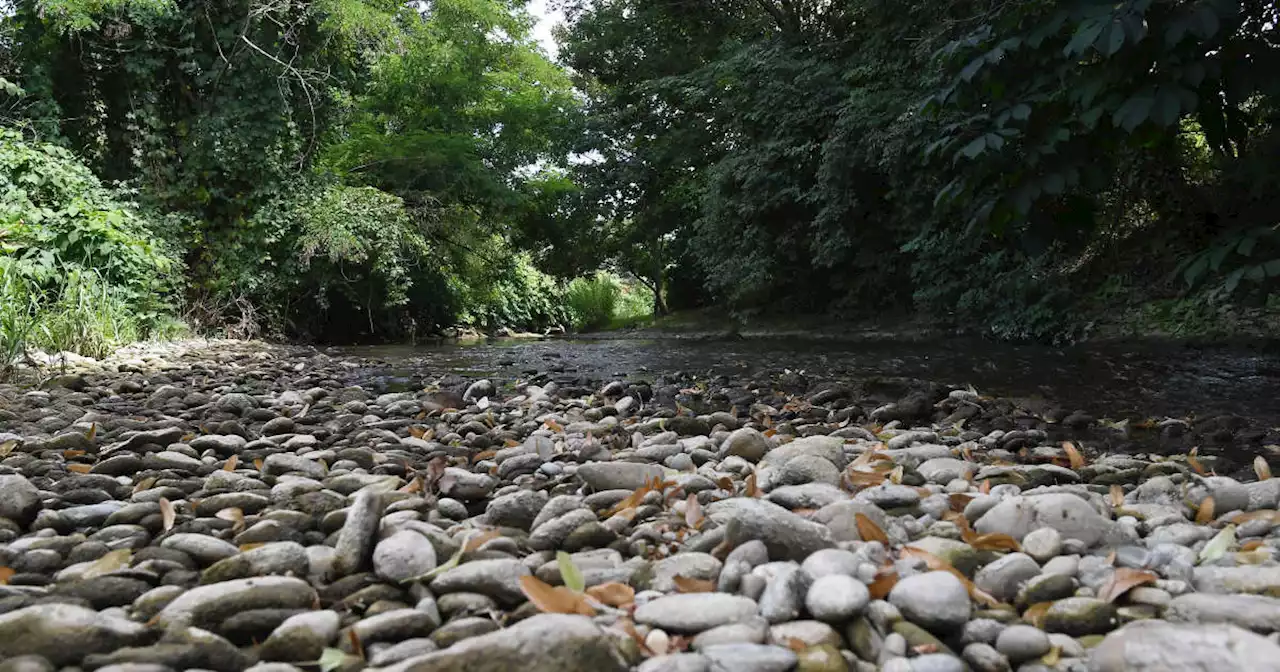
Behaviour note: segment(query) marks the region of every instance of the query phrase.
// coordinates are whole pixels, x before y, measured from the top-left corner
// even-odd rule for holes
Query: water
[[[1082,410],[1101,418],[1202,417],[1225,414],[1244,415],[1264,427],[1280,427],[1280,351],[1237,347],[1193,347],[1168,343],[1082,345],[1063,348],[951,339],[933,342],[882,341],[853,343],[768,339],[700,341],[688,340],[586,340],[552,339],[548,340],[496,340],[412,346],[366,346],[331,349],[331,354],[366,358],[368,366],[359,373],[388,385],[415,385],[450,372],[469,377],[490,376],[510,382],[543,370],[595,381],[614,379],[651,380],[664,373],[745,375],[767,369],[789,369],[827,378],[862,380],[870,378],[910,378],[957,386],[971,385],[983,394],[1013,398],[1032,407],[1043,404]]]

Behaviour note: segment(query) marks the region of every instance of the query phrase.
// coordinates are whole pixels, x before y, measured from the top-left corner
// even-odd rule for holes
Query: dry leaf
[[[0,585],[7,585],[10,579],[16,572],[15,570],[7,566],[0,566]]]
[[[1078,470],[1082,468],[1087,464],[1084,457],[1072,442],[1066,441],[1061,445],[1068,457],[1070,465],[1073,470]]]
[[[918,655],[923,655],[937,653],[939,649],[937,644],[932,642],[918,645],[911,648]]]
[[[463,547],[463,552],[468,553],[476,551],[484,544],[492,540],[502,536],[501,532],[497,530],[488,530],[467,539]]]
[[[62,454],[65,459],[69,459],[82,456],[87,452],[83,450],[70,449],[64,450]]]
[[[856,527],[863,541],[877,541],[887,546],[889,545],[889,540],[885,532],[873,521],[869,517],[862,513],[855,513],[855,520]]]
[[[1053,645],[1048,653],[1044,654],[1040,659],[1042,664],[1047,667],[1054,668],[1058,663],[1061,656],[1061,647],[1057,645]]]
[[[90,429],[86,432],[86,437],[88,441],[92,442],[95,440],[98,430],[98,426],[95,421],[95,423],[91,423]]]
[[[755,473],[753,471],[745,480],[744,494],[748,497],[757,498],[763,494],[757,484],[757,478]]]
[[[1260,480],[1267,480],[1271,478],[1271,471],[1268,462],[1263,456],[1259,455],[1254,459],[1254,469],[1256,474]]]
[[[18,440],[8,440],[0,443],[0,458],[7,457],[18,445]]]
[[[415,425],[408,428],[411,437],[425,440],[426,435],[429,430],[425,427]]]
[[[869,592],[872,599],[881,600],[886,599],[888,595],[898,581],[898,576],[895,570],[889,569],[878,572],[873,581],[868,587]]]
[[[162,530],[166,532],[170,531],[173,527],[176,521],[176,512],[172,503],[166,498],[160,497],[159,504],[163,522]]]
[[[249,543],[242,544],[238,547],[240,551],[245,552],[264,546],[268,542],[251,542]]]
[[[397,491],[410,494],[423,492],[425,487],[421,476],[415,476],[410,482]]]
[[[688,526],[696,530],[701,528],[705,521],[705,517],[701,505],[698,500],[696,494],[690,494],[686,500],[685,517],[685,521]]]
[[[1020,544],[1010,535],[999,533],[990,533],[978,535],[970,531],[966,534],[961,533],[964,541],[977,550],[1021,552]]]
[[[965,508],[975,497],[972,495],[964,493],[953,493],[949,495],[950,508],[953,512],[962,512]]]
[[[736,489],[731,478],[727,476],[721,476],[716,482],[719,488],[733,494],[736,490]]]
[[[803,640],[793,637],[788,637],[785,642],[788,649],[798,654],[803,653],[809,648],[807,643]]]
[[[1117,556],[1116,551],[1112,550],[1105,558],[1105,564],[1113,567]]]
[[[585,599],[583,595],[574,592],[563,586],[552,586],[531,575],[526,575],[519,578],[521,590],[533,605],[545,613],[578,614],[589,616],[594,616],[596,612]]]
[[[1022,616],[1023,621],[1038,628],[1043,628],[1045,615],[1049,609],[1053,604],[1053,602],[1041,602],[1031,606],[1025,610]]]
[[[1213,521],[1215,513],[1215,501],[1212,496],[1208,496],[1201,501],[1198,507],[1195,522],[1198,524],[1207,524]]]
[[[239,458],[238,455],[233,455],[226,460],[222,468],[224,471],[231,472],[235,470],[239,462]]]
[[[477,463],[484,460],[493,458],[497,455],[497,450],[489,449],[476,454],[472,458],[472,464]]]
[[[1198,452],[1198,446],[1192,448],[1187,457],[1187,462],[1199,475],[1206,475],[1206,470],[1197,458]]]
[[[91,469],[91,465],[81,464],[68,464],[66,468],[68,471],[76,473],[85,474],[90,473]]]
[[[553,419],[548,419],[543,423],[547,428],[556,433],[564,433],[564,428],[558,423]]]
[[[1247,552],[1256,550],[1264,545],[1264,541],[1260,539],[1253,539],[1241,545],[1240,551]]]
[[[973,600],[990,607],[998,606],[1000,602],[992,596],[981,590],[961,572],[948,562],[937,556],[922,549],[907,547],[903,549],[903,555],[909,555],[924,560],[928,568],[935,571],[947,571],[960,580],[967,590]]]
[[[255,469],[259,471],[263,469],[264,462],[262,458],[255,458],[253,462]]]
[[[1122,567],[1116,569],[1112,576],[1098,591],[1098,599],[1108,602],[1112,602],[1131,589],[1141,585],[1153,583],[1159,578],[1151,571]]]
[[[133,495],[151,488],[157,480],[157,477],[152,476],[143,479],[136,484],[133,490]]]
[[[617,582],[609,582],[587,588],[586,594],[604,605],[620,607],[633,603],[635,598],[635,590],[629,585]]]
[[[1123,488],[1117,484],[1112,484],[1109,492],[1110,502],[1113,507],[1121,507],[1124,503],[1124,495]]]
[[[361,659],[365,659],[365,652],[360,637],[354,629],[347,629],[348,637],[354,655]]]
[[[233,524],[233,532],[238,532],[244,529],[245,525],[245,517],[242,509],[235,507],[229,507],[221,510],[216,513],[214,517],[234,523]]]
[[[677,575],[672,579],[678,592],[683,593],[700,593],[715,592],[716,584],[709,580],[697,579]]]
[[[990,479],[985,479],[979,487],[979,492],[982,494],[989,494],[991,487]]]
[[[128,567],[132,558],[132,551],[128,549],[120,549],[107,553],[94,562],[81,573],[81,579],[92,579]]]

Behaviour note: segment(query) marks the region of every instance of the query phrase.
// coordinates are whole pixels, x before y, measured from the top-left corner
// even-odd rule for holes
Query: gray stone
[[[812,483],[828,484],[834,486],[839,483],[841,471],[831,462],[823,458],[812,455],[800,455],[788,461],[780,468],[774,480],[774,485],[796,485]]]
[[[439,648],[437,644],[429,638],[411,638],[385,648],[380,648],[369,654],[369,664],[373,666],[384,666],[394,664],[410,658],[420,656],[437,651]]]
[[[520,560],[510,559],[487,559],[466,562],[435,577],[430,584],[432,591],[438,594],[454,592],[472,592],[490,596],[505,606],[515,606],[526,600],[520,586],[520,577],[532,574]]]
[[[790,648],[794,641],[810,646],[828,645],[838,647],[843,643],[840,634],[828,624],[819,621],[807,620],[796,620],[774,625],[768,629],[766,643]]]
[[[297,473],[313,479],[323,479],[326,475],[326,471],[323,465],[314,460],[309,459],[289,453],[272,453],[264,459],[261,472],[265,476],[277,476],[289,473]]]
[[[810,615],[819,620],[832,623],[842,623],[862,613],[870,602],[870,595],[866,586],[858,580],[843,574],[829,574],[814,580],[806,595],[805,605]]]
[[[434,546],[429,539],[415,531],[401,530],[378,542],[373,553],[373,566],[376,574],[387,581],[400,582],[426,574],[437,567],[437,558]]]
[[[755,498],[736,497],[713,503],[705,508],[706,515],[718,524],[730,526],[725,535],[732,543],[742,543],[749,540],[757,539],[764,542],[772,559],[789,559],[800,562],[816,551],[834,546],[835,542],[830,532],[825,526],[805,519],[775,504]]]
[[[524,672],[567,672],[581,670],[596,672],[624,672],[630,667],[619,649],[619,639],[605,631],[586,617],[574,615],[538,614],[505,629],[466,639],[444,650],[410,658],[392,666],[381,668],[384,672],[508,672],[515,669]]]
[[[383,499],[380,494],[372,490],[360,490],[348,511],[335,546],[336,550],[332,569],[339,577],[361,571],[370,565],[375,539],[384,507]]]
[[[709,672],[711,662],[706,657],[696,653],[676,653],[674,654],[660,655],[646,660],[637,668],[637,672]]]
[[[855,576],[862,561],[852,552],[842,549],[823,549],[812,554],[804,560],[801,566],[810,577],[819,578],[835,574],[841,574],[849,576]]]
[[[900,610],[904,618],[936,634],[947,634],[959,630],[970,617],[971,609],[968,592],[958,578],[948,572],[934,571],[903,578],[890,591],[889,602]]]
[[[674,580],[677,575],[691,579],[709,580],[715,582],[721,572],[722,562],[710,554],[694,552],[683,552],[658,561],[652,564],[652,577],[649,588],[660,592],[672,592],[677,589]]]
[[[758,462],[765,457],[771,447],[768,439],[755,429],[749,428],[743,428],[734,431],[727,437],[721,445],[719,451],[720,457],[737,456],[752,462]]]
[[[793,565],[776,573],[769,581],[759,601],[760,614],[769,622],[773,624],[794,620],[798,618],[803,608],[806,595],[811,582],[810,577],[797,566]]]
[[[1008,602],[1016,596],[1021,585],[1030,579],[1040,574],[1040,566],[1030,556],[1023,553],[1010,553],[988,564],[979,570],[973,578],[976,586],[1002,602]]]
[[[112,616],[74,605],[51,603],[23,608],[0,615],[0,661],[24,655],[39,655],[58,666],[71,666],[90,654],[107,653],[125,647],[141,645],[153,636],[148,627],[117,616]]]
[[[198,563],[207,565],[236,555],[241,552],[236,545],[218,538],[200,534],[184,533],[176,533],[164,538],[160,545],[163,548],[177,550],[187,554]]]
[[[686,593],[666,596],[652,600],[641,605],[635,610],[634,617],[637,623],[653,626],[672,633],[695,634],[719,626],[747,621],[757,614],[757,603],[749,598],[721,593]]]
[[[797,663],[796,654],[787,648],[758,644],[724,644],[704,648],[699,653],[709,659],[713,672],[786,672],[793,669]]]
[[[1110,632],[1117,624],[1116,609],[1112,604],[1089,597],[1071,597],[1054,602],[1044,615],[1044,630],[1051,632],[1059,632],[1075,637]]]
[[[1227,623],[1258,632],[1263,634],[1280,631],[1280,599],[1258,595],[1221,595],[1198,593],[1188,593],[1171,599],[1163,617],[1170,622],[1201,624],[1206,623]]]
[[[490,525],[530,530],[533,522],[541,509],[547,502],[546,493],[542,491],[521,490],[497,497],[490,501],[486,509],[486,517]]]
[[[1226,567],[1204,566],[1195,568],[1193,579],[1195,590],[1206,593],[1238,593],[1280,595],[1280,566],[1248,566]]]
[[[962,660],[952,655],[941,653],[932,653],[918,656],[910,660],[910,669],[914,672],[966,672],[966,667]]]
[[[291,616],[274,629],[262,645],[259,651],[260,656],[263,660],[308,662],[317,660],[325,648],[329,646],[337,636],[340,625],[340,617],[336,612],[325,610],[307,612]]]
[[[1248,670],[1252,672],[1280,672],[1280,646],[1266,638],[1235,626],[1224,624],[1205,624],[1199,625],[1175,624],[1157,620],[1145,620],[1132,623],[1108,635],[1090,654],[1089,672],[1215,672],[1229,670]]]
[[[363,644],[400,641],[430,635],[439,623],[438,619],[431,614],[414,608],[401,608],[379,613],[375,615],[367,616],[353,624],[348,630],[355,635],[355,639]],[[340,635],[341,644],[345,647],[351,647],[351,637]],[[491,619],[485,619],[497,629]]]
[[[272,576],[228,581],[190,589],[165,606],[156,617],[157,622],[162,628],[172,624],[184,624],[207,629],[214,628],[229,616],[245,611],[256,609],[309,609],[317,599],[315,591],[303,580],[290,577],[276,577]]]
[[[217,562],[202,573],[201,582],[208,584],[254,576],[281,575],[306,576],[309,572],[310,564],[305,547],[295,542],[272,542]]]
[[[883,509],[889,509],[914,506],[919,503],[921,496],[913,487],[889,483],[887,483],[862,490],[856,496],[857,500],[869,502]]]
[[[945,484],[956,479],[963,479],[968,474],[976,472],[978,466],[973,463],[950,457],[941,457],[924,461],[916,467],[917,472],[927,480],[934,483]]]
[[[42,504],[38,489],[23,476],[15,474],[2,474],[0,478],[0,518],[6,518],[15,522],[22,526],[26,526],[32,522],[41,508]]]
[[[577,476],[595,491],[618,489],[634,490],[644,486],[646,481],[663,478],[664,472],[660,465],[639,463],[610,461],[612,462],[591,462],[578,467]]]
[[[963,650],[962,656],[975,672],[1010,672],[1011,668],[1008,660],[989,644],[976,642],[967,645]]]
[[[869,502],[853,500],[832,503],[823,507],[813,514],[812,519],[816,522],[825,525],[833,536],[835,541],[862,541],[861,537],[856,526],[856,514],[860,513],[866,516],[883,529],[886,525],[886,514],[877,506]]]
[[[741,643],[763,643],[770,627],[768,622],[761,617],[753,617],[743,622],[726,624],[703,631],[693,638],[691,646],[695,651],[706,647],[720,644]]]
[[[997,638],[995,646],[998,651],[1014,663],[1018,663],[1038,658],[1049,652],[1052,646],[1048,634],[1037,628],[1027,625],[1011,625],[1003,630]]]
[[[1039,563],[1044,563],[1059,555],[1062,550],[1062,536],[1057,530],[1051,527],[1043,527],[1031,531],[1023,539],[1021,543],[1023,552]]]
[[[1007,534],[1020,541],[1033,530],[1044,527],[1056,529],[1064,538],[1077,539],[1089,546],[1093,546],[1115,536],[1115,523],[1100,515],[1089,503],[1077,496],[1065,493],[1052,493],[1043,495],[1008,498],[996,505],[974,523],[974,529],[980,533],[1000,533]]]

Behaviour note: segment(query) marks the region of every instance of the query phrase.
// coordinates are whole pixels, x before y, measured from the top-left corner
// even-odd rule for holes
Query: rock
[[[977,465],[963,460],[947,457],[928,459],[916,467],[917,472],[928,481],[940,484],[945,484],[953,480],[965,478],[967,474],[976,473]]]
[[[708,553],[684,552],[652,563],[652,577],[649,588],[661,592],[672,592],[677,589],[674,580],[677,575],[691,579],[709,580],[713,582],[718,578],[722,567],[722,562]]]
[[[354,624],[348,629],[362,645],[383,642],[393,642],[430,635],[439,624],[439,618],[424,611],[412,608],[401,608],[366,616]],[[496,630],[498,626],[490,619],[481,619],[487,627],[484,632]],[[351,637],[346,633],[339,636],[345,649],[351,647]],[[453,623],[463,620],[458,618]]]
[[[72,666],[90,654],[107,653],[121,648],[142,645],[154,635],[148,627],[116,616],[112,616],[70,604],[49,603],[15,610],[0,616],[0,660],[26,655],[38,655],[58,666]]]
[[[692,639],[692,648],[696,650],[720,644],[741,643],[763,643],[770,627],[768,622],[761,617],[752,617],[745,621],[719,626],[703,631]]]
[[[657,656],[647,659],[637,668],[637,672],[709,672],[710,666],[710,660],[700,654],[692,653],[676,653]]]
[[[307,612],[290,617],[274,629],[259,649],[259,654],[262,660],[307,662],[317,660],[325,648],[329,646],[337,636],[340,624],[340,617],[336,612],[327,610]]]
[[[856,514],[860,513],[866,516],[883,529],[886,524],[886,515],[879,507],[869,502],[850,500],[837,502],[824,506],[812,516],[813,521],[827,526],[835,541],[862,541],[856,526]]]
[[[790,647],[797,642],[810,646],[830,645],[838,647],[842,641],[840,634],[827,623],[810,620],[796,620],[775,625],[769,628],[766,642],[778,646]]]
[[[1007,534],[1020,541],[1036,528],[1049,527],[1059,532],[1064,538],[1077,539],[1089,546],[1093,546],[1115,536],[1114,523],[1100,515],[1092,506],[1079,497],[1065,493],[1006,498],[973,523],[975,530],[980,533],[1000,533]]]
[[[800,566],[810,577],[819,578],[834,574],[841,574],[849,576],[855,576],[862,561],[852,552],[841,549],[822,549],[808,556]]]
[[[477,401],[482,398],[493,396],[496,390],[494,385],[489,379],[482,379],[474,382],[469,385],[464,392],[462,397],[464,401]]]
[[[757,614],[757,603],[749,598],[721,593],[686,593],[666,596],[652,600],[637,607],[634,616],[637,623],[653,626],[673,633],[694,634],[719,626],[747,621]]]
[[[305,548],[298,543],[289,541],[269,543],[215,563],[201,574],[201,582],[207,584],[254,576],[273,575],[283,575],[306,576],[309,570],[310,562]]]
[[[870,601],[870,595],[866,586],[858,580],[843,574],[832,574],[823,576],[814,581],[806,594],[805,605],[810,615],[819,620],[831,623],[842,623],[862,613]]]
[[[280,608],[289,609],[309,609],[318,598],[315,592],[305,580],[289,577],[261,577],[234,580],[190,589],[164,607],[156,617],[157,622],[162,628],[172,624],[184,624],[207,629],[211,629],[233,614],[254,609]]]
[[[385,672],[507,672],[511,670],[526,672],[567,672],[579,670],[597,672],[623,672],[629,669],[629,662],[620,650],[619,639],[607,633],[588,618],[576,615],[538,614],[505,629],[466,639],[444,650],[410,658],[390,667],[382,668]]]
[[[733,430],[720,446],[719,453],[721,458],[732,456],[740,457],[750,462],[758,462],[765,457],[771,447],[768,439],[755,429],[749,428]]]
[[[24,527],[30,524],[35,518],[42,506],[39,490],[20,474],[0,474],[0,518],[6,518]]]
[[[501,527],[510,527],[526,530],[530,530],[538,513],[547,501],[546,494],[541,491],[519,490],[519,491],[498,497],[490,501],[486,509],[486,517],[490,525]]]
[[[766,588],[759,600],[759,612],[770,623],[780,623],[794,620],[800,616],[811,580],[798,566],[792,565],[776,573],[768,583]]]
[[[473,592],[488,596],[507,606],[515,606],[526,600],[519,583],[520,577],[532,574],[520,560],[509,559],[470,560],[433,578],[430,586],[433,592],[440,594],[455,592]]]
[[[1113,605],[1094,598],[1084,597],[1071,597],[1054,602],[1045,614],[1044,621],[1044,630],[1051,632],[1059,632],[1075,637],[1109,632],[1117,625],[1116,609]]]
[[[775,504],[755,498],[737,497],[713,503],[704,509],[707,516],[717,523],[728,526],[725,536],[736,544],[755,539],[763,541],[768,549],[770,557],[776,559],[789,559],[800,563],[812,553],[835,545],[831,533],[825,526],[805,519]]]
[[[964,663],[961,659],[949,654],[933,653],[918,656],[912,659],[909,666],[912,672],[967,672]]]
[[[755,672],[786,672],[793,669],[798,664],[796,653],[784,647],[756,644],[723,644],[704,648],[699,653],[709,659],[712,671]]]
[[[661,479],[664,475],[662,467],[658,465],[627,462],[590,462],[579,467],[577,474],[590,488],[596,491],[621,489],[634,490],[644,486],[646,482],[656,478]]]
[[[176,533],[165,538],[161,543],[162,548],[172,549],[183,552],[201,564],[212,564],[224,559],[232,557],[240,553],[239,548],[235,545],[215,537],[200,534]]]
[[[429,539],[415,531],[401,530],[378,542],[373,553],[373,565],[375,573],[380,577],[390,582],[397,583],[426,574],[437,567],[437,558],[434,546]]]
[[[1009,602],[1016,596],[1022,584],[1040,574],[1040,566],[1030,556],[1023,553],[1010,553],[986,565],[975,574],[974,581],[976,586],[1002,602]]]
[[[1199,624],[1210,623],[1227,623],[1264,634],[1280,631],[1280,599],[1258,595],[1219,595],[1199,593],[1189,593],[1172,598],[1164,612],[1164,618],[1170,622]]]
[[[1241,593],[1280,596],[1280,566],[1247,566],[1227,567],[1203,566],[1194,568],[1193,582],[1196,590],[1205,593]]]
[[[1280,646],[1266,638],[1235,626],[1222,624],[1187,625],[1155,620],[1145,620],[1132,623],[1108,635],[1090,654],[1089,669],[1093,672],[1205,672],[1221,670],[1249,670],[1253,672],[1280,672]]]
[[[1019,663],[1038,658],[1049,652],[1052,646],[1048,634],[1037,628],[1027,625],[1011,625],[1003,630],[997,638],[995,647],[998,652],[1009,658],[1012,663]]]
[[[373,490],[361,490],[356,496],[352,506],[348,509],[346,519],[338,536],[333,564],[333,571],[340,576],[351,574],[360,571],[370,563],[376,535],[384,506],[381,495]]]
[[[992,646],[986,643],[976,642],[966,646],[963,651],[962,656],[975,672],[1011,672],[1010,662]]]
[[[1031,531],[1023,539],[1021,543],[1023,552],[1039,563],[1044,563],[1061,554],[1062,548],[1062,536],[1057,530],[1051,527],[1043,527]]]
[[[889,594],[889,602],[900,610],[904,618],[936,634],[945,634],[958,631],[970,617],[970,605],[968,591],[958,578],[948,572],[933,571],[900,579]]]

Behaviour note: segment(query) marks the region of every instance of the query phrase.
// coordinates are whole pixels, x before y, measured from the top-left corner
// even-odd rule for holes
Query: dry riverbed
[[[1098,421],[1081,412],[1053,421],[976,390],[923,386],[886,397],[859,382],[780,370],[709,377],[630,375],[596,380],[533,370],[520,381],[419,372],[430,384],[392,393],[359,381],[369,362],[309,350],[233,341],[138,346],[101,362],[79,361],[37,386],[21,381],[0,387],[0,670],[307,670],[757,672],[1084,670],[1280,670],[1279,481],[1270,478],[1266,448],[1246,478],[1219,476],[1213,453],[1109,454]],[[1223,428],[1154,417],[1151,430],[1221,445]]]

